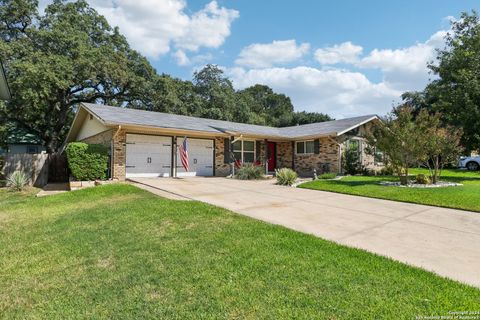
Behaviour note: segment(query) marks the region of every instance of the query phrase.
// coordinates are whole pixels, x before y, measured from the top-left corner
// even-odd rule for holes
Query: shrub
[[[431,182],[430,178],[424,174],[417,174],[416,177],[416,183],[419,184],[430,184]]]
[[[346,149],[342,158],[343,162],[343,167],[345,171],[345,173],[352,175],[358,174],[363,172],[363,167],[360,161],[360,157],[357,149],[353,147],[350,147]]]
[[[379,171],[379,175],[387,176],[391,176],[394,175],[395,171],[393,167],[389,165],[388,164]]]
[[[74,178],[79,181],[84,180],[95,180],[97,179],[106,180],[106,173],[108,165],[108,148],[102,145],[96,144],[88,144],[79,142],[68,143],[66,150],[68,165]]]
[[[333,179],[337,177],[337,173],[331,172],[333,173],[324,173],[318,176],[317,178],[320,179]]]
[[[7,187],[15,191],[21,191],[25,189],[25,187],[28,183],[28,178],[23,171],[14,171],[7,179]]]
[[[235,179],[236,178],[242,180],[255,180],[262,179],[264,175],[264,173],[265,167],[247,163],[240,166],[236,171]]]
[[[287,168],[276,169],[276,174],[277,184],[281,185],[285,185],[289,186],[293,185],[298,177],[296,172],[291,169]]]

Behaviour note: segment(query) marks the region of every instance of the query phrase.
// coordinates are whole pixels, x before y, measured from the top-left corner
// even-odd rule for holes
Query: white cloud
[[[418,43],[409,47],[394,50],[390,49],[375,49],[355,64],[361,68],[376,69],[381,70],[384,76],[384,80],[397,88],[405,90],[419,89],[426,85],[430,76],[428,71],[427,64],[435,58],[435,50],[444,46],[444,37],[448,31],[439,31],[434,34],[426,41],[422,43]]]
[[[179,48],[187,49],[195,52],[199,47],[218,48],[230,34],[230,27],[232,22],[239,17],[239,12],[235,10],[219,7],[216,1],[213,1],[205,6],[205,8],[194,14],[191,18],[187,28],[181,37],[175,40],[176,44]]]
[[[351,66],[350,70],[331,67],[316,68],[304,66],[299,66],[291,68],[260,67],[252,68],[238,67],[226,70],[231,77],[236,88],[242,88],[259,83],[272,87],[275,91],[284,93],[290,96],[297,110],[323,112],[338,118],[375,113],[380,115],[385,114],[391,110],[392,104],[400,102],[402,92],[416,90],[422,90],[427,83],[429,77],[427,63],[435,58],[435,49],[443,46],[446,31],[439,31],[431,36],[427,41],[418,43],[411,46],[399,49],[376,49],[362,56],[362,47],[348,42],[317,50],[315,54],[316,60],[325,65],[344,63]],[[381,72],[382,78],[379,82],[370,81],[364,73],[368,69],[376,69]]]
[[[362,54],[363,49],[361,46],[355,45],[349,41],[330,47],[315,50],[315,56],[316,60],[322,64],[352,63],[357,62],[358,56]]]
[[[125,35],[133,48],[151,58],[157,58],[169,52],[174,46],[185,54],[185,50],[196,51],[200,48],[219,48],[230,34],[231,23],[240,16],[238,11],[219,6],[216,1],[212,1],[199,11],[189,15],[186,0],[88,0],[89,4],[101,14],[105,16],[112,26],[119,26],[121,33]],[[182,53],[178,51],[173,54],[181,63],[186,61],[177,57]],[[41,1],[42,5],[46,1]]]
[[[337,118],[373,113],[384,114],[390,110],[393,101],[398,99],[402,92],[394,89],[383,83],[373,83],[361,73],[337,69],[323,69],[302,66],[293,68],[268,68],[247,70],[239,67],[225,70],[230,75],[236,88],[242,88],[259,83],[272,87],[275,91],[284,93],[290,96],[297,110],[305,110],[326,113]]]
[[[258,43],[252,44],[242,49],[237,60],[234,60],[236,64],[248,67],[259,68],[266,68],[295,61],[299,59],[307,53],[308,53],[310,46],[308,43],[304,43],[297,45],[295,40],[286,40],[282,41],[273,41],[272,43],[262,44]]]
[[[173,55],[173,57],[177,60],[177,64],[181,66],[189,65],[190,64],[190,60],[183,50],[177,50]]]

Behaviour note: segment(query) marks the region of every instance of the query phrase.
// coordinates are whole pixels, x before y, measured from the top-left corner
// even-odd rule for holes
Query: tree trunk
[[[435,184],[436,184],[438,180],[439,164],[439,157],[437,156],[438,157],[434,157],[433,162],[434,168],[432,176],[432,183]]]

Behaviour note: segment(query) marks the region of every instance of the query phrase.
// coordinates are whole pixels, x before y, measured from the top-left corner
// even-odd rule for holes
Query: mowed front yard
[[[340,180],[317,180],[305,183],[299,186],[303,188],[328,191],[391,200],[460,209],[480,212],[480,173],[461,170],[443,170],[441,180],[454,182],[463,184],[463,186],[440,188],[412,188],[385,186],[378,184],[382,181],[399,181],[399,178],[395,176],[349,176],[345,177]],[[428,174],[428,170],[424,169],[411,169],[410,174],[414,175],[420,173]]]
[[[42,198],[34,198],[31,192],[19,196],[0,188],[0,315],[4,318],[159,318],[193,319],[210,318],[272,318],[336,319],[371,318],[411,319],[423,315],[447,315],[449,311],[480,310],[480,290],[442,278],[428,272],[359,250],[348,248],[314,237],[254,220],[204,203],[166,200],[129,185],[119,184],[98,187]]]

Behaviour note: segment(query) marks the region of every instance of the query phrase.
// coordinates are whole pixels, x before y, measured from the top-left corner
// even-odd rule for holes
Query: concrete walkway
[[[337,242],[349,246],[360,248],[435,272],[440,275],[480,287],[480,213],[471,212],[353,196],[320,191],[283,187],[274,185],[273,180],[263,181],[244,181],[222,178],[205,178],[195,177],[182,179],[160,178],[135,178],[135,182],[163,191],[162,195],[169,194],[178,199],[183,198],[202,201],[225,208],[244,215]]]

